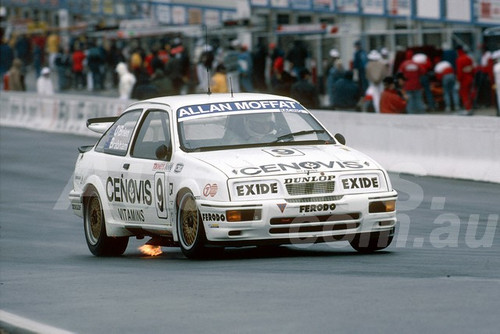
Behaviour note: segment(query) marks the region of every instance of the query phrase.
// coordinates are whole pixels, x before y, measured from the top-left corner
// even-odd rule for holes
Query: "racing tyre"
[[[206,237],[202,219],[197,207],[196,201],[192,193],[188,192],[183,194],[179,202],[177,218],[177,230],[180,247],[184,255],[189,258],[200,258],[208,255],[205,245],[206,243]]]
[[[103,213],[100,197],[96,190],[92,188],[85,198],[84,205],[84,226],[86,241],[89,249],[94,256],[118,256],[123,254],[128,244],[129,237],[108,237],[106,233],[104,211]]]
[[[358,252],[366,254],[370,253],[387,248],[391,243],[393,239],[393,235],[392,231],[387,231],[385,232],[365,233],[357,234],[349,241],[351,246]]]

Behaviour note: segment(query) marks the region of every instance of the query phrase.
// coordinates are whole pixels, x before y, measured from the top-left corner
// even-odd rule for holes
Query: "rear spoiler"
[[[116,117],[107,117],[91,118],[87,120],[87,128],[97,133],[103,134],[118,118],[118,116],[114,116]]]

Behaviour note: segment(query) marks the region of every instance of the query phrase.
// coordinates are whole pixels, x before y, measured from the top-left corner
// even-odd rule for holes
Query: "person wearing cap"
[[[373,101],[373,106],[376,113],[380,113],[380,99],[383,89],[382,81],[385,77],[389,75],[388,68],[382,61],[382,58],[379,52],[373,49],[368,55],[368,62],[365,68],[366,75],[372,95]]]
[[[434,71],[436,75],[436,79],[441,82],[443,91],[443,97],[445,104],[445,112],[450,112],[452,109],[458,112],[460,105],[458,93],[456,86],[456,78],[454,70],[451,64],[447,60],[443,60],[438,63],[434,66]],[[453,102],[453,108],[452,107]]]
[[[388,76],[383,79],[384,90],[382,93],[380,101],[380,112],[385,113],[400,114],[405,113],[407,103],[405,98],[400,94],[396,88],[396,81],[392,76]]]
[[[335,100],[334,99],[335,93],[334,91],[336,82],[344,77],[345,70],[341,60],[339,52],[335,49],[331,49],[329,53],[331,60],[331,66],[328,68],[326,84],[327,93],[329,98],[329,105],[333,108],[335,104]]]
[[[435,105],[436,105],[431,89],[430,77],[432,69],[432,64],[428,56],[422,53],[418,53],[412,56],[412,60],[420,66],[423,70],[423,74],[420,78],[421,83],[423,88],[423,91],[427,105],[427,108],[430,112],[436,109]]]
[[[50,76],[50,69],[47,67],[43,67],[45,68],[42,68],[40,77],[37,80],[36,87],[37,85],[37,90],[38,94],[45,96],[50,96],[54,95],[54,90],[52,82]]]
[[[460,85],[459,91],[459,95],[461,99],[463,107],[468,115],[472,115],[473,99],[474,93],[473,89],[474,77],[474,63],[471,57],[464,51],[462,46],[458,45],[456,48],[457,54],[458,56],[456,61],[457,79]]]

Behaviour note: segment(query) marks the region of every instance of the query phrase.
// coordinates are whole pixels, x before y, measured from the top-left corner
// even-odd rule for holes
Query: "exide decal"
[[[343,179],[342,180],[342,184],[344,189],[360,189],[375,188],[379,188],[379,182],[377,177],[357,177],[349,178],[351,177]]]
[[[305,161],[303,162],[283,163],[263,165],[255,167],[249,167],[243,168],[239,170],[240,173],[246,175],[257,175],[263,173],[269,173],[286,171],[290,171],[313,170],[325,168],[328,169],[338,168],[343,169],[360,169],[365,167],[358,162],[354,161],[331,161],[327,162],[317,161]]]
[[[264,184],[252,184],[240,185],[236,186],[237,195],[240,196],[251,196],[269,194],[277,194],[278,192],[278,184],[276,183],[267,184],[263,183]]]
[[[151,180],[140,180],[121,178],[114,178],[108,177],[106,183],[106,193],[107,197],[110,202],[124,202],[132,204],[137,203],[141,203],[151,205],[152,203],[151,184]]]

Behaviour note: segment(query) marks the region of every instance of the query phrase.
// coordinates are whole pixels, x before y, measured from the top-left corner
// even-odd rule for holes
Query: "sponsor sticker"
[[[203,190],[203,193],[204,197],[214,197],[216,194],[218,190],[218,185],[214,183],[215,184],[206,184]]]
[[[305,108],[296,102],[284,100],[254,100],[250,101],[224,102],[185,106],[177,109],[177,116],[180,121],[190,117],[215,113],[240,111],[259,110],[278,110],[284,112],[305,112]]]
[[[374,174],[370,174],[368,175],[346,175],[340,177],[340,183],[344,192],[349,193],[358,193],[367,191],[378,190],[382,189],[379,180],[379,176]]]
[[[263,181],[261,182],[250,183],[240,184],[235,184],[235,190],[236,196],[241,197],[247,198],[258,197],[272,197],[279,193],[278,182],[274,181]]]
[[[300,205],[299,209],[299,213],[324,212],[322,211],[331,211],[335,210],[336,206],[334,203],[323,203],[321,204],[312,204]]]
[[[277,204],[278,208],[280,209],[281,213],[283,213],[287,205],[286,203],[279,203],[281,204]]]
[[[276,157],[280,157],[287,156],[285,157],[294,156],[302,156],[305,154],[304,153],[296,149],[290,148],[276,148],[274,149],[264,149],[263,151]]]
[[[174,171],[174,173],[180,173],[183,169],[184,165],[183,163],[180,163],[176,164]]]

